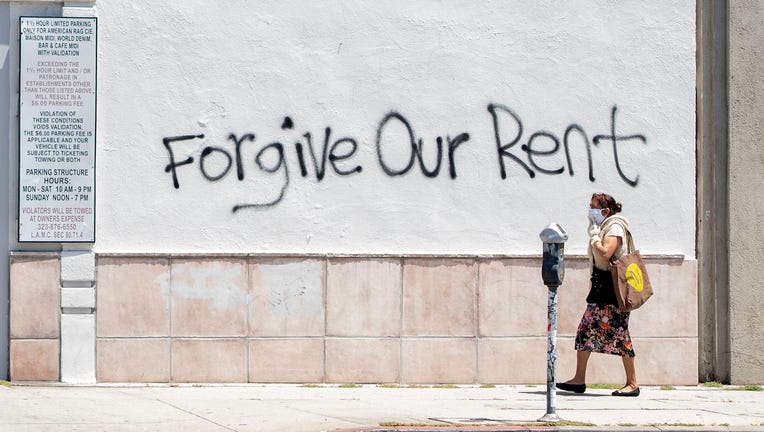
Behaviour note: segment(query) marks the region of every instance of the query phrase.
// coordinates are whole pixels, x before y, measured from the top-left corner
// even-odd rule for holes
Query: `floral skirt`
[[[619,312],[616,305],[600,305],[589,303],[578,327],[575,342],[575,350],[580,351],[586,351],[617,355],[627,357],[636,357],[628,329],[629,312]]]

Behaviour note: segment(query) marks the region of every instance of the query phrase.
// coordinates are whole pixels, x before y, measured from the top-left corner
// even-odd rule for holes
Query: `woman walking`
[[[603,193],[593,194],[590,202],[589,219],[589,249],[588,254],[592,262],[591,285],[586,299],[587,307],[578,327],[575,342],[576,356],[576,371],[573,378],[563,383],[557,383],[557,388],[583,394],[586,390],[586,370],[588,361],[592,352],[621,356],[626,376],[626,384],[621,388],[613,392],[612,396],[639,396],[640,390],[637,382],[634,359],[635,355],[628,327],[630,313],[618,310],[611,273],[609,267],[611,259],[618,259],[627,252],[625,239],[628,229],[628,221],[619,214],[623,207],[611,196]]]

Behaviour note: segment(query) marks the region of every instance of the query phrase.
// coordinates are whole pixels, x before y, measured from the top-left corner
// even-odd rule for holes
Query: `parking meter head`
[[[564,243],[569,238],[566,232],[558,223],[551,223],[543,229],[539,235],[543,243]]]
[[[545,285],[551,288],[560,286],[564,278],[564,243],[568,238],[567,233],[559,224],[553,223],[543,229],[540,235],[542,242],[542,278]]]

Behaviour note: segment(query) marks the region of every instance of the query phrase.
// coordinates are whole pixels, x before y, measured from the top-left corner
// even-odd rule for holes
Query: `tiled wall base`
[[[96,353],[96,379],[100,382],[266,382],[389,383],[422,384],[444,383],[543,384],[546,380],[547,288],[541,283],[539,258],[441,257],[392,257],[134,256],[107,256],[97,258]],[[632,313],[631,328],[637,355],[637,371],[640,384],[695,384],[698,379],[696,262],[673,258],[650,257],[647,262],[656,294],[646,306]],[[24,254],[11,257],[11,379],[58,381],[60,309],[49,307],[36,315],[34,323],[13,312],[30,306],[30,294],[59,295],[56,256]],[[589,275],[587,260],[580,257],[567,257],[565,281],[559,291],[557,380],[570,379],[575,366],[574,333],[584,308]],[[592,355],[587,378],[590,383],[622,383],[625,377],[619,356]]]
[[[10,376],[15,381],[58,381],[60,369],[60,344],[58,339],[12,339],[10,342]]]
[[[9,330],[10,340],[10,376],[11,380],[34,381],[60,381],[60,269],[58,253],[36,253],[30,254],[10,255],[10,326]]]

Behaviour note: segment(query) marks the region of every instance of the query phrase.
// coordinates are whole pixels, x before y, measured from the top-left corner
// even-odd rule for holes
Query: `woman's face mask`
[[[589,209],[589,218],[594,224],[599,225],[604,221],[605,217],[602,213],[604,209]]]

